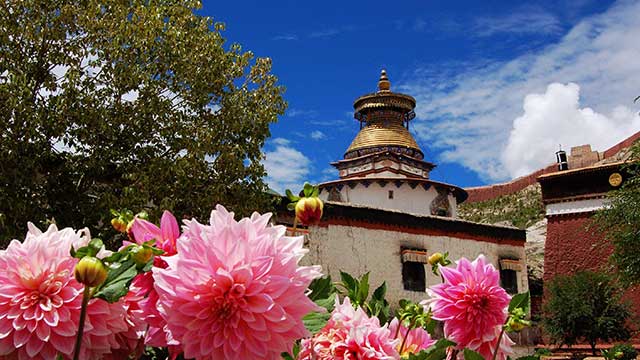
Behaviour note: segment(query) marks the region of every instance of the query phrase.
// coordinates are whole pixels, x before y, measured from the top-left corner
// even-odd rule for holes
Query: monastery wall
[[[357,277],[370,271],[371,292],[385,280],[387,284],[387,298],[393,308],[397,307],[398,301],[403,298],[418,302],[428,297],[426,293],[405,290],[403,286],[401,248],[414,248],[425,249],[429,255],[435,252],[449,252],[451,260],[456,260],[461,257],[472,259],[483,253],[498,269],[498,261],[501,257],[520,259],[525,263],[524,246],[449,236],[429,235],[393,230],[385,230],[355,225],[343,225],[327,224],[323,226],[310,226],[305,245],[310,251],[303,259],[304,264],[320,264],[323,268],[323,273],[331,275],[332,279],[339,281],[341,269]],[[517,273],[518,292],[528,291],[528,285],[525,267]],[[441,279],[433,274],[429,265],[425,265],[427,287],[441,282]]]
[[[366,185],[362,183],[356,183],[352,189],[349,185],[343,185],[341,189],[339,190],[341,201],[347,203],[364,205],[377,208],[389,209],[418,214],[431,214],[431,205],[434,200],[439,194],[433,185],[426,188],[421,183],[413,187],[405,182],[396,183],[389,181],[383,186],[378,182],[373,182]],[[451,217],[457,217],[457,206],[455,197],[449,192],[443,200],[448,202],[448,208]],[[324,201],[328,200],[329,192],[322,190],[319,197]]]
[[[608,259],[613,250],[610,244],[604,244],[602,235],[588,229],[593,213],[589,212],[578,213],[548,217],[547,236],[545,247],[544,282],[549,281],[557,275],[570,275],[583,270],[608,272]],[[636,314],[640,314],[640,286],[625,292],[625,300],[630,302]]]

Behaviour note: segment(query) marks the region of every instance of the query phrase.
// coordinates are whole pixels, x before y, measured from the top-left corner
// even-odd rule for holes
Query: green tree
[[[604,240],[614,246],[611,260],[617,269],[623,284],[628,286],[640,284],[640,235],[640,187],[640,142],[631,147],[631,155],[629,163],[623,167],[624,181],[620,189],[614,191],[609,194],[610,206],[602,210],[596,214],[594,223],[604,236]]]
[[[178,217],[193,216],[206,220],[212,207],[218,202],[242,214],[268,206],[270,199],[265,190],[261,148],[269,134],[269,126],[287,107],[268,58],[256,58],[237,44],[226,44],[221,34],[224,25],[193,13],[202,5],[194,0],[106,0],[7,0],[0,7],[0,180],[0,245],[6,246],[8,239],[24,236],[27,220],[42,226],[53,219],[61,226],[89,227],[96,233],[108,231],[111,208],[146,209],[156,219],[162,209],[172,209]]]
[[[596,353],[596,341],[627,340],[631,335],[626,323],[631,314],[627,305],[621,302],[621,291],[610,276],[604,273],[580,272],[572,276],[557,276],[547,285],[548,291],[548,298],[544,306],[542,326],[551,337],[553,342],[562,345],[573,345],[581,340],[589,343],[595,356]]]

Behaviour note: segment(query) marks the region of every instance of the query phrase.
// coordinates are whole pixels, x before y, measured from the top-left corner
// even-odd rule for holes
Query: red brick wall
[[[469,195],[468,199],[464,202],[471,203],[489,200],[501,196],[515,193],[537,182],[537,177],[544,174],[557,171],[557,164],[552,164],[525,176],[517,178],[509,182],[478,187],[466,188],[465,189]]]
[[[545,283],[557,275],[569,275],[581,270],[603,271],[607,265],[608,258],[612,251],[611,246],[602,243],[602,237],[591,230],[586,229],[591,220],[592,213],[583,213],[568,215],[554,216],[548,217],[547,234],[545,248],[544,271],[544,279]],[[636,314],[640,314],[640,288],[636,288],[625,293],[625,298],[632,303],[632,307]]]

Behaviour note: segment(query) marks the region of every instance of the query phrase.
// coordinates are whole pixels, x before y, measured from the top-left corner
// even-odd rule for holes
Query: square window
[[[500,272],[501,286],[510,294],[518,294],[517,273],[515,270],[505,269],[501,269]]]
[[[393,190],[389,190],[388,193],[388,197],[389,199],[393,199],[394,198],[394,194]]]
[[[423,263],[410,261],[406,261],[402,263],[402,272],[404,290],[426,292],[426,280],[425,267]]]

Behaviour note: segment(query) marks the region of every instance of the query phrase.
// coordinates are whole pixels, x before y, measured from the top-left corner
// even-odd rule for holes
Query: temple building
[[[467,197],[466,191],[457,186],[430,180],[429,173],[436,165],[424,160],[424,154],[409,131],[409,123],[415,116],[416,101],[412,96],[391,92],[389,79],[383,69],[378,85],[378,92],[359,97],[354,103],[355,117],[360,123],[360,130],[344,155],[344,159],[331,164],[339,170],[340,179],[320,184],[321,196],[324,200],[348,203],[428,215],[455,217],[457,204],[464,201]]]
[[[432,180],[429,173],[436,165],[425,160],[425,154],[409,131],[410,122],[415,116],[416,99],[408,95],[393,92],[387,75],[383,70],[376,92],[359,97],[354,104],[354,116],[361,129],[345,152],[344,158],[332,163],[339,171],[339,179],[320,184],[320,197],[325,201],[324,214],[320,223],[303,230],[305,234],[305,246],[311,251],[302,260],[307,264],[321,264],[325,274],[330,274],[333,279],[340,279],[339,271],[345,271],[357,277],[369,271],[372,289],[386,280],[388,290],[387,298],[394,308],[402,297],[418,302],[426,297],[425,289],[441,281],[440,277],[433,274],[427,262],[428,256],[435,252],[449,252],[452,261],[462,257],[473,259],[483,253],[500,271],[503,286],[511,293],[528,291],[525,253],[524,248],[526,238],[525,231],[511,227],[488,225],[457,219],[457,205],[467,198],[467,192],[458,186]],[[283,206],[278,215],[279,222],[291,225],[294,215]]]

